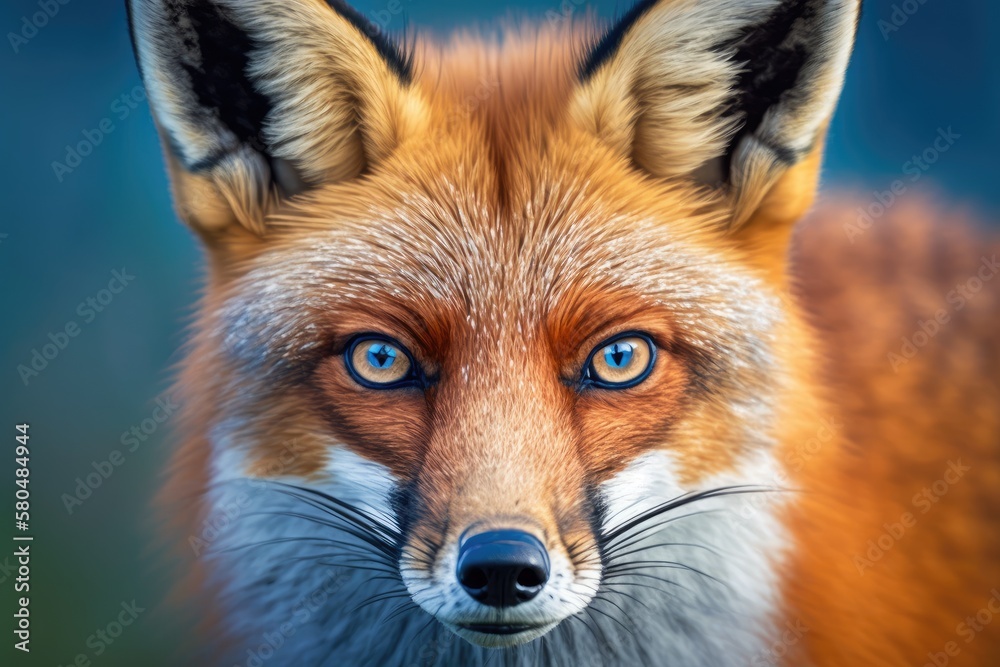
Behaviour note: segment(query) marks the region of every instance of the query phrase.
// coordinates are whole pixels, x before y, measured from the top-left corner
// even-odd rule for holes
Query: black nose
[[[470,596],[484,604],[495,607],[510,607],[532,599],[541,591],[549,576],[549,558],[544,545],[536,538],[527,532],[516,530],[497,530],[477,534],[466,539],[460,547],[457,565],[457,576],[460,583]]]

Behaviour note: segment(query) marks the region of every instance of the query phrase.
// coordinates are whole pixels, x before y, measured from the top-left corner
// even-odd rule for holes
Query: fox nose
[[[531,534],[518,530],[495,530],[476,534],[466,539],[460,547],[457,564],[457,579],[469,595],[478,601],[493,607],[511,607],[533,599],[543,588],[549,576],[549,557],[543,544]]]

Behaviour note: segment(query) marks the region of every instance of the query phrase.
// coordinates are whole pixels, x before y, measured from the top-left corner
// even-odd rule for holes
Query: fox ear
[[[175,203],[182,218],[198,231],[209,236],[238,225],[263,236],[266,216],[283,198],[317,185],[347,179],[385,158],[420,120],[418,99],[410,87],[411,61],[392,41],[364,29],[364,18],[340,0],[206,0],[129,0],[128,5],[134,49],[171,171]]]
[[[572,107],[573,119],[657,178],[685,178],[723,189],[732,207],[732,225],[739,226],[755,215],[773,187],[796,166],[805,165],[812,173],[806,189],[811,202],[824,132],[839,95],[853,42],[860,0],[641,0],[623,19],[604,34],[583,59],[580,72],[582,83]],[[801,192],[803,173],[791,178]]]

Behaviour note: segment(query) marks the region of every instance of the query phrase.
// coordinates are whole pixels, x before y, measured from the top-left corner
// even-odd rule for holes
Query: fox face
[[[660,650],[683,664],[741,664],[757,652],[779,605],[778,573],[787,547],[778,501],[740,517],[741,495],[767,492],[781,473],[775,451],[813,408],[797,379],[809,365],[798,316],[787,300],[782,261],[789,229],[811,201],[825,127],[841,84],[858,8],[854,2],[643,2],[603,36],[589,27],[520,31],[501,47],[460,40],[447,47],[422,42],[411,54],[366,27],[363,18],[340,2],[143,2],[130,6],[135,49],[163,142],[179,214],[204,240],[210,271],[181,384],[188,406],[181,453],[169,493],[195,502],[199,590],[215,592],[225,649],[245,658],[243,644],[280,630],[287,664],[320,664],[332,654],[353,662],[403,663],[435,641],[435,661],[485,662],[489,648],[526,646],[509,660],[531,659],[531,642],[542,637],[581,665],[608,660],[605,633],[633,633],[614,654],[623,661]],[[448,643],[425,630],[434,620],[467,642]],[[227,525],[206,538],[199,525],[222,512]]]
[[[495,233],[508,213],[476,207],[428,215],[428,193],[396,187],[371,196],[405,221],[386,230],[383,211],[371,217],[360,210],[304,237],[297,218],[294,237],[257,257],[220,310],[220,348],[231,357],[231,380],[238,387],[240,416],[233,416],[252,466],[277,468],[286,429],[301,430],[302,485],[321,472],[333,476],[314,487],[342,500],[350,491],[342,472],[323,459],[338,450],[364,461],[367,472],[348,482],[366,487],[376,478],[386,494],[363,503],[398,532],[400,574],[414,602],[468,639],[488,646],[527,641],[588,606],[600,586],[611,534],[638,516],[648,498],[664,502],[706,480],[759,460],[771,447],[765,424],[773,418],[774,336],[782,318],[778,298],[750,270],[720,257],[695,239],[648,222],[647,214],[622,214],[627,199],[578,190],[579,175],[553,168],[553,181],[539,184],[550,197],[561,184],[574,183],[573,190],[555,197],[588,202],[580,212],[507,223],[511,236]],[[508,591],[494,580],[503,574],[485,566],[466,571],[472,539],[513,531],[522,535],[517,551],[534,546]],[[477,625],[529,628],[519,633],[476,631]],[[594,217],[614,224],[595,228],[584,223]],[[261,294],[282,295],[280,308]],[[678,479],[654,482],[659,470]],[[669,462],[655,455],[669,443]],[[736,418],[743,412],[758,416],[753,421]],[[544,205],[525,201],[525,211]]]

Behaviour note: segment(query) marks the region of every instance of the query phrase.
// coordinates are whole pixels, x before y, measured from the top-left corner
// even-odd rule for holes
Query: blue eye
[[[647,335],[639,333],[626,333],[617,336],[603,342],[593,350],[584,368],[582,382],[584,386],[590,385],[607,389],[621,389],[634,386],[645,380],[651,372],[656,359],[656,347]]]
[[[373,335],[356,337],[349,345],[344,355],[347,368],[352,377],[361,385],[369,388],[384,389],[418,385],[422,384],[422,376],[408,351],[399,343],[387,337]]]

